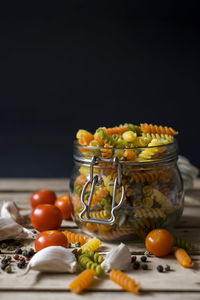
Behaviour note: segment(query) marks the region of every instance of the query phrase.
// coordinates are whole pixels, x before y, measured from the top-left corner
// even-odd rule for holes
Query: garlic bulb
[[[31,231],[25,228],[19,224],[14,221],[11,217],[9,218],[0,217],[0,241],[4,240],[13,239],[30,239],[34,238],[34,237]]]
[[[78,265],[75,257],[71,250],[60,246],[50,246],[41,250],[34,255],[30,261],[26,270],[25,274],[31,270],[35,270],[43,272],[65,272],[74,273],[77,269]]]
[[[10,218],[10,217],[14,219],[16,222],[20,222],[21,218],[22,218],[20,214],[19,209],[14,201],[6,201],[8,202],[4,202],[1,208],[0,216],[6,218]]]
[[[111,269],[120,270],[127,270],[131,262],[131,254],[128,248],[125,244],[121,243],[117,248],[113,248],[106,256],[101,266],[104,270],[106,272],[110,271]]]

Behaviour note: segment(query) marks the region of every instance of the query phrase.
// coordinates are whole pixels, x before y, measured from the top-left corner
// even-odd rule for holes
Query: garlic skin
[[[112,249],[106,256],[104,260],[101,265],[105,272],[109,272],[111,269],[120,270],[126,270],[129,268],[131,261],[131,254],[128,248],[125,244],[121,243],[117,248]]]
[[[30,269],[31,270],[36,270],[42,272],[59,272],[63,273],[65,272],[69,273],[73,273],[77,270],[78,266],[77,260],[76,259],[74,255],[71,251],[72,250],[59,246],[50,246],[41,250],[34,255],[29,262],[28,266],[24,274],[24,275],[28,273]]]
[[[0,216],[4,218],[12,218],[17,222],[19,223],[21,219],[22,218],[20,214],[19,209],[14,201],[6,201],[8,202],[4,202],[1,208]]]
[[[29,230],[25,228],[19,224],[14,221],[11,217],[7,218],[1,217],[0,220],[0,241],[4,240],[15,239],[33,239],[34,237],[33,233]]]

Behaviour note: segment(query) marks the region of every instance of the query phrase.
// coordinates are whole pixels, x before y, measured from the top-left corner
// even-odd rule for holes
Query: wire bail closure
[[[82,203],[84,207],[82,211],[79,215],[80,220],[83,222],[91,223],[95,223],[107,225],[113,225],[115,222],[116,217],[115,216],[115,211],[119,209],[122,205],[125,198],[125,188],[123,184],[122,183],[122,176],[121,165],[117,157],[113,158],[111,161],[117,168],[117,176],[114,181],[114,183],[110,183],[110,185],[113,185],[113,193],[111,209],[111,217],[108,219],[94,218],[90,216],[90,210],[95,187],[98,182],[98,175],[93,176],[93,169],[94,165],[96,165],[100,162],[106,162],[107,160],[99,158],[93,156],[91,161],[90,164],[90,175],[89,179],[85,184],[82,191],[81,196],[81,203]],[[91,184],[91,189],[88,201],[88,204],[84,201],[86,190],[89,184]],[[120,200],[118,204],[116,204],[116,200],[117,188],[121,188],[121,196]],[[82,217],[86,214],[87,219],[86,219]]]

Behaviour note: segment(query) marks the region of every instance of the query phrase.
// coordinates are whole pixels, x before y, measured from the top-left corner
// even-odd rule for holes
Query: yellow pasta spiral
[[[82,252],[85,252],[86,250],[89,251],[94,251],[98,249],[102,242],[98,239],[95,237],[94,238],[90,240],[85,244],[81,247]]]
[[[90,216],[94,218],[100,218],[105,219],[110,218],[110,213],[106,210],[102,210],[100,211],[96,211],[90,212]]]
[[[140,159],[144,160],[148,160],[150,159],[155,155],[164,151],[165,151],[165,147],[155,147],[157,146],[161,146],[162,144],[162,142],[161,142],[156,139],[152,139],[152,140],[148,145],[148,147],[141,152],[138,157]]]
[[[160,134],[156,133],[157,134],[151,133],[143,133],[143,135],[142,136],[146,138],[152,140],[150,139],[155,139],[159,140],[164,144],[168,143],[172,143],[174,140],[173,136],[171,135],[164,134]]]

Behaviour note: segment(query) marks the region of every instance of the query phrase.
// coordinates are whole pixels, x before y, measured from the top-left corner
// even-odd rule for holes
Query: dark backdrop
[[[111,126],[125,122],[148,122],[172,126],[180,132],[179,141],[180,153],[186,156],[200,168],[198,135],[200,128],[199,122],[200,116],[198,106],[200,93],[199,89],[200,75],[200,33],[199,12],[192,2],[177,4],[175,0],[161,6],[150,1],[140,2],[141,6],[133,1],[111,2],[68,1],[66,6],[58,9],[52,8],[51,12],[42,16],[32,16],[27,13],[23,17],[18,10],[15,14],[0,17],[0,107],[1,111],[0,124],[0,177],[65,177],[70,175],[72,166],[72,142],[79,127],[93,131],[98,126]]]

